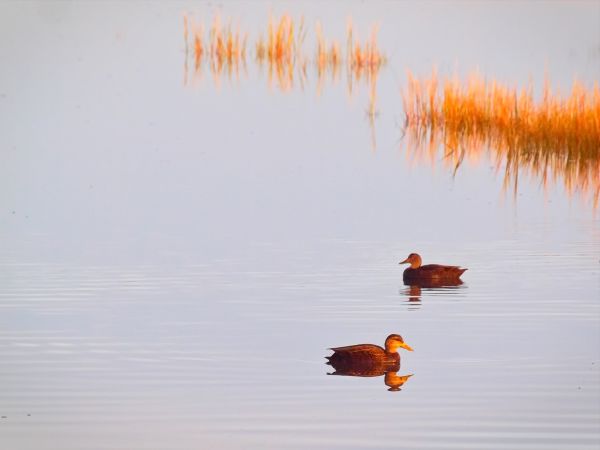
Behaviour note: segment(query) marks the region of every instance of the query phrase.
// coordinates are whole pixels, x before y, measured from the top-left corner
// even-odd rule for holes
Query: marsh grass
[[[369,99],[366,114],[371,132],[371,146],[374,151],[376,146],[375,120],[378,114],[377,107],[377,86],[378,78],[381,68],[387,64],[387,58],[384,53],[379,50],[377,37],[378,26],[374,25],[371,30],[369,39],[361,43],[355,36],[352,20],[348,19],[347,27],[346,52],[347,88],[349,97],[352,95],[354,85],[365,80],[369,87]]]
[[[600,196],[600,90],[597,83],[589,90],[576,80],[567,96],[551,89],[549,81],[545,82],[540,98],[536,100],[532,84],[520,89],[506,86],[494,80],[487,80],[477,74],[472,74],[463,82],[456,77],[440,80],[435,70],[429,78],[417,79],[409,73],[407,86],[402,95],[405,114],[405,128],[409,149],[427,157],[433,162],[441,145],[444,152],[444,161],[456,172],[465,159],[475,161],[485,153],[490,155],[497,169],[504,167],[504,188],[512,188],[515,195],[521,170],[540,180],[545,189],[551,183],[561,182],[569,194],[579,192],[584,198],[591,197],[594,209],[598,207]]]
[[[351,20],[348,21],[346,41],[346,48],[336,39],[327,39],[320,23],[316,23],[314,36],[316,48],[312,57],[304,50],[305,40],[309,31],[302,17],[297,21],[286,13],[278,17],[270,14],[266,30],[258,35],[254,43],[254,60],[260,68],[266,69],[270,87],[276,86],[283,91],[288,91],[298,84],[302,89],[308,83],[308,66],[314,67],[317,80],[317,94],[321,93],[327,75],[334,84],[341,78],[344,66],[347,79],[348,95],[352,95],[354,85],[364,80],[369,86],[370,99],[368,109],[371,119],[375,116],[375,92],[378,72],[386,62],[386,58],[377,45],[377,27],[373,26],[369,39],[363,42],[355,36]],[[246,68],[246,59],[248,35],[240,32],[238,26],[234,31],[230,20],[228,26],[223,26],[219,14],[214,17],[206,35],[203,24],[198,24],[188,15],[183,16],[185,50],[184,83],[187,83],[187,76],[189,53],[193,56],[194,75],[201,78],[204,63],[206,62],[217,83],[221,76],[226,75],[230,77],[234,74],[239,75],[239,67]]]
[[[261,34],[255,44],[255,58],[259,65],[267,67],[268,73],[269,86],[273,86],[275,79],[280,90],[287,91],[293,88],[295,79],[299,80],[302,88],[306,80],[306,69],[307,61],[303,54],[302,47],[306,34],[303,17],[297,24],[290,15],[285,14],[277,18],[270,15],[266,35]]]
[[[317,43],[315,61],[318,77],[317,93],[321,92],[324,78],[326,73],[330,73],[333,82],[337,82],[340,77],[340,68],[345,66],[348,97],[352,97],[355,85],[364,82],[368,85],[368,103],[366,114],[371,132],[371,144],[373,151],[376,147],[375,132],[375,120],[377,116],[377,82],[380,69],[387,63],[387,58],[379,49],[377,41],[378,27],[373,25],[369,39],[363,42],[355,36],[351,18],[347,20],[346,47],[344,53],[339,42],[335,40],[327,41],[324,36],[321,25],[317,23],[316,31]]]
[[[322,91],[327,73],[330,74],[332,82],[337,82],[340,77],[340,73],[343,60],[342,59],[341,47],[338,41],[334,40],[330,42],[325,38],[320,22],[317,22],[316,29],[316,41],[315,64],[317,75],[317,92],[319,96]]]
[[[354,31],[351,19],[348,19],[345,49],[339,40],[327,38],[320,23],[316,23],[314,31],[315,50],[311,57],[304,49],[308,30],[302,17],[298,21],[286,13],[278,17],[270,14],[266,29],[254,40],[254,61],[262,72],[266,72],[269,88],[285,92],[298,87],[303,90],[309,82],[309,67],[314,68],[316,75],[316,94],[320,96],[328,79],[335,85],[345,74],[348,98],[353,97],[355,86],[364,84],[368,85],[368,103],[366,115],[371,131],[372,148],[375,149],[375,120],[377,116],[377,82],[380,69],[386,64],[387,59],[378,46],[377,37],[378,27],[373,26],[368,39],[361,41]],[[184,85],[188,84],[189,59],[193,59],[193,79],[201,79],[204,67],[208,65],[215,83],[219,88],[222,78],[240,80],[240,67],[247,76],[246,61],[248,34],[242,34],[239,27],[233,28],[230,21],[223,27],[220,15],[215,15],[206,34],[204,24],[195,22],[187,13],[183,18],[183,31],[185,47],[184,74]]]
[[[378,48],[377,40],[378,26],[372,26],[370,38],[363,43],[354,37],[353,23],[349,18],[347,29],[347,61],[350,67],[354,68],[375,70],[380,68],[387,62],[387,58]]]
[[[204,60],[207,62],[216,84],[220,84],[221,77],[226,73],[230,79],[234,76],[239,79],[240,66],[245,69],[246,63],[246,56],[247,34],[242,34],[237,26],[235,30],[230,23],[223,27],[219,14],[215,16],[206,36],[203,24],[197,24],[185,14],[184,19],[184,34],[186,58],[186,71],[189,51],[190,32],[191,28],[191,46],[193,54],[195,76],[201,77]]]

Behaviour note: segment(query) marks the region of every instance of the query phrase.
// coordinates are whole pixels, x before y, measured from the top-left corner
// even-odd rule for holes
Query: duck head
[[[400,335],[396,334],[391,334],[386,338],[385,345],[385,351],[389,353],[396,353],[399,348],[403,348],[409,351],[413,351],[413,349],[403,341],[403,339]]]
[[[422,263],[422,260],[419,254],[415,253],[412,253],[408,255],[408,256],[405,260],[400,262],[399,264],[404,264],[408,263],[412,269],[415,269],[420,267]]]

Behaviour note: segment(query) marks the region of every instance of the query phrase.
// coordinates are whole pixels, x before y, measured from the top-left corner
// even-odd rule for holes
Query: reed
[[[387,60],[384,54],[379,51],[377,40],[378,27],[373,25],[372,29],[370,39],[363,43],[354,38],[354,34],[352,22],[349,18],[347,29],[347,61],[350,67],[364,69],[366,68],[370,70],[378,69],[385,64]]]
[[[317,74],[317,95],[321,94],[324,84],[325,78],[327,74],[331,74],[331,80],[335,82],[340,78],[340,69],[343,62],[340,44],[335,40],[329,41],[325,38],[320,22],[316,23],[316,47],[314,63]]]
[[[463,82],[456,77],[440,80],[435,70],[429,78],[417,79],[409,73],[407,86],[402,96],[405,115],[405,131],[409,134],[409,148],[419,149],[434,158],[438,145],[443,145],[447,161],[457,170],[465,158],[476,160],[485,152],[490,153],[497,167],[505,167],[504,187],[512,186],[515,194],[520,170],[540,179],[543,185],[561,180],[568,193],[579,192],[592,198],[594,209],[598,206],[600,195],[600,90],[597,83],[589,90],[578,81],[574,82],[569,94],[564,96],[557,90],[552,90],[547,80],[544,85],[540,99],[536,101],[532,84],[520,89],[503,85],[494,80],[487,81],[478,74],[471,75]]]
[[[238,73],[240,64],[245,66],[247,35],[242,35],[238,27],[235,31],[230,23],[226,26],[222,25],[220,16],[216,15],[213,19],[212,23],[208,30],[208,36],[205,35],[203,23],[197,24],[189,17],[184,15],[184,36],[186,48],[186,61],[189,45],[189,36],[191,28],[191,45],[193,53],[195,74],[200,77],[203,61],[207,60],[216,83],[218,84],[221,76],[226,71],[231,78],[233,72]]]
[[[315,65],[319,71],[323,71],[328,68],[335,70],[339,67],[342,62],[340,44],[334,40],[330,43],[325,39],[322,29],[321,24],[317,21],[316,30],[316,37],[317,47],[315,55]]]
[[[377,114],[376,103],[377,80],[379,71],[386,61],[384,54],[379,50],[377,39],[377,27],[373,26],[369,39],[363,42],[355,36],[351,21],[348,22],[345,51],[339,41],[326,39],[321,24],[317,23],[315,28],[316,50],[313,57],[306,57],[303,46],[307,33],[303,17],[298,22],[286,13],[279,17],[270,15],[266,31],[257,38],[254,45],[255,60],[261,69],[267,69],[269,87],[277,86],[281,91],[288,91],[299,84],[302,89],[308,81],[307,69],[312,64],[317,76],[317,96],[322,92],[326,75],[330,74],[332,82],[337,82],[344,67],[347,79],[348,95],[352,97],[354,85],[364,80],[368,85],[369,99],[366,113],[371,128],[373,148],[375,148],[375,134],[374,125]],[[186,57],[184,63],[184,84],[187,84],[187,65],[189,49],[193,52],[195,76],[201,77],[203,62],[207,62],[216,84],[220,85],[221,76],[225,73],[231,78],[234,71],[239,77],[238,70],[239,66],[246,67],[246,51],[247,35],[242,36],[238,30],[234,31],[230,25],[223,26],[220,16],[216,14],[205,36],[203,24],[196,25],[190,17],[184,15],[184,36]]]
[[[266,35],[261,34],[255,44],[255,52],[256,60],[261,66],[267,65],[269,85],[273,85],[275,79],[280,90],[287,91],[294,86],[295,73],[303,86],[306,76],[306,67],[307,63],[302,51],[302,45],[306,35],[303,17],[297,25],[291,17],[285,13],[279,19],[270,15]]]
[[[219,14],[214,19],[209,33],[210,51],[210,55],[213,60],[233,62],[238,61],[242,58],[245,58],[246,48],[246,36],[240,37],[240,30],[233,31],[230,23],[227,27],[222,27]]]
[[[262,34],[258,39],[255,46],[257,60],[263,60],[265,59],[273,62],[286,63],[291,63],[300,58],[301,52],[301,48],[305,35],[304,22],[302,18],[297,27],[290,15],[284,14],[278,20],[270,15],[267,29],[266,38]]]

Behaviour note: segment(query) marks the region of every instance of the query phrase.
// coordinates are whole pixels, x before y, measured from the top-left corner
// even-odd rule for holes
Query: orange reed
[[[578,80],[574,82],[569,94],[563,97],[558,90],[553,91],[546,80],[540,99],[536,101],[531,84],[524,88],[507,87],[494,80],[486,80],[477,74],[470,75],[464,83],[456,77],[440,81],[435,71],[431,77],[419,80],[409,74],[407,87],[403,94],[405,117],[405,128],[408,133],[410,148],[425,151],[433,159],[439,145],[443,145],[447,160],[456,170],[465,158],[478,159],[484,150],[488,150],[498,167],[505,166],[504,186],[512,184],[515,192],[520,168],[542,181],[545,187],[549,181],[561,180],[568,193],[579,192],[592,197],[595,209],[598,205],[600,194],[600,90],[597,83],[588,91]]]

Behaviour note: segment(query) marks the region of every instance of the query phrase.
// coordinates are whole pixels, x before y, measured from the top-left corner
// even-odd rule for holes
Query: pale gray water
[[[544,191],[537,180],[522,178],[516,199],[502,193],[501,179],[486,162],[463,168],[455,178],[442,165],[412,164],[400,140],[403,115],[400,94],[405,69],[428,74],[433,64],[466,72],[477,66],[486,74],[514,84],[543,79],[545,69],[555,83],[567,87],[575,75],[587,83],[598,78],[600,39],[597,31],[598,3],[551,4],[425,3],[344,4],[293,3],[273,9],[306,15],[307,25],[318,19],[331,34],[342,36],[347,14],[364,34],[374,20],[380,23],[379,44],[391,60],[379,77],[375,151],[365,113],[367,90],[364,85],[349,102],[343,84],[327,85],[318,98],[314,78],[304,90],[270,91],[265,77],[250,64],[248,77],[216,89],[210,76],[183,86],[182,13],[212,17],[212,5],[189,3],[54,3],[0,4],[2,70],[0,74],[0,184],[0,449],[27,449],[448,448],[591,449],[600,446],[600,222],[588,199],[567,195],[559,184]],[[367,342],[379,344],[392,332],[400,333],[416,352],[403,352],[400,375],[414,374],[398,392],[389,392],[382,378],[327,377],[327,347]],[[419,301],[411,301],[397,262],[416,250],[429,262],[465,265],[464,285],[453,289],[423,289]],[[269,4],[223,3],[222,16],[240,18],[252,33],[266,26]]]

